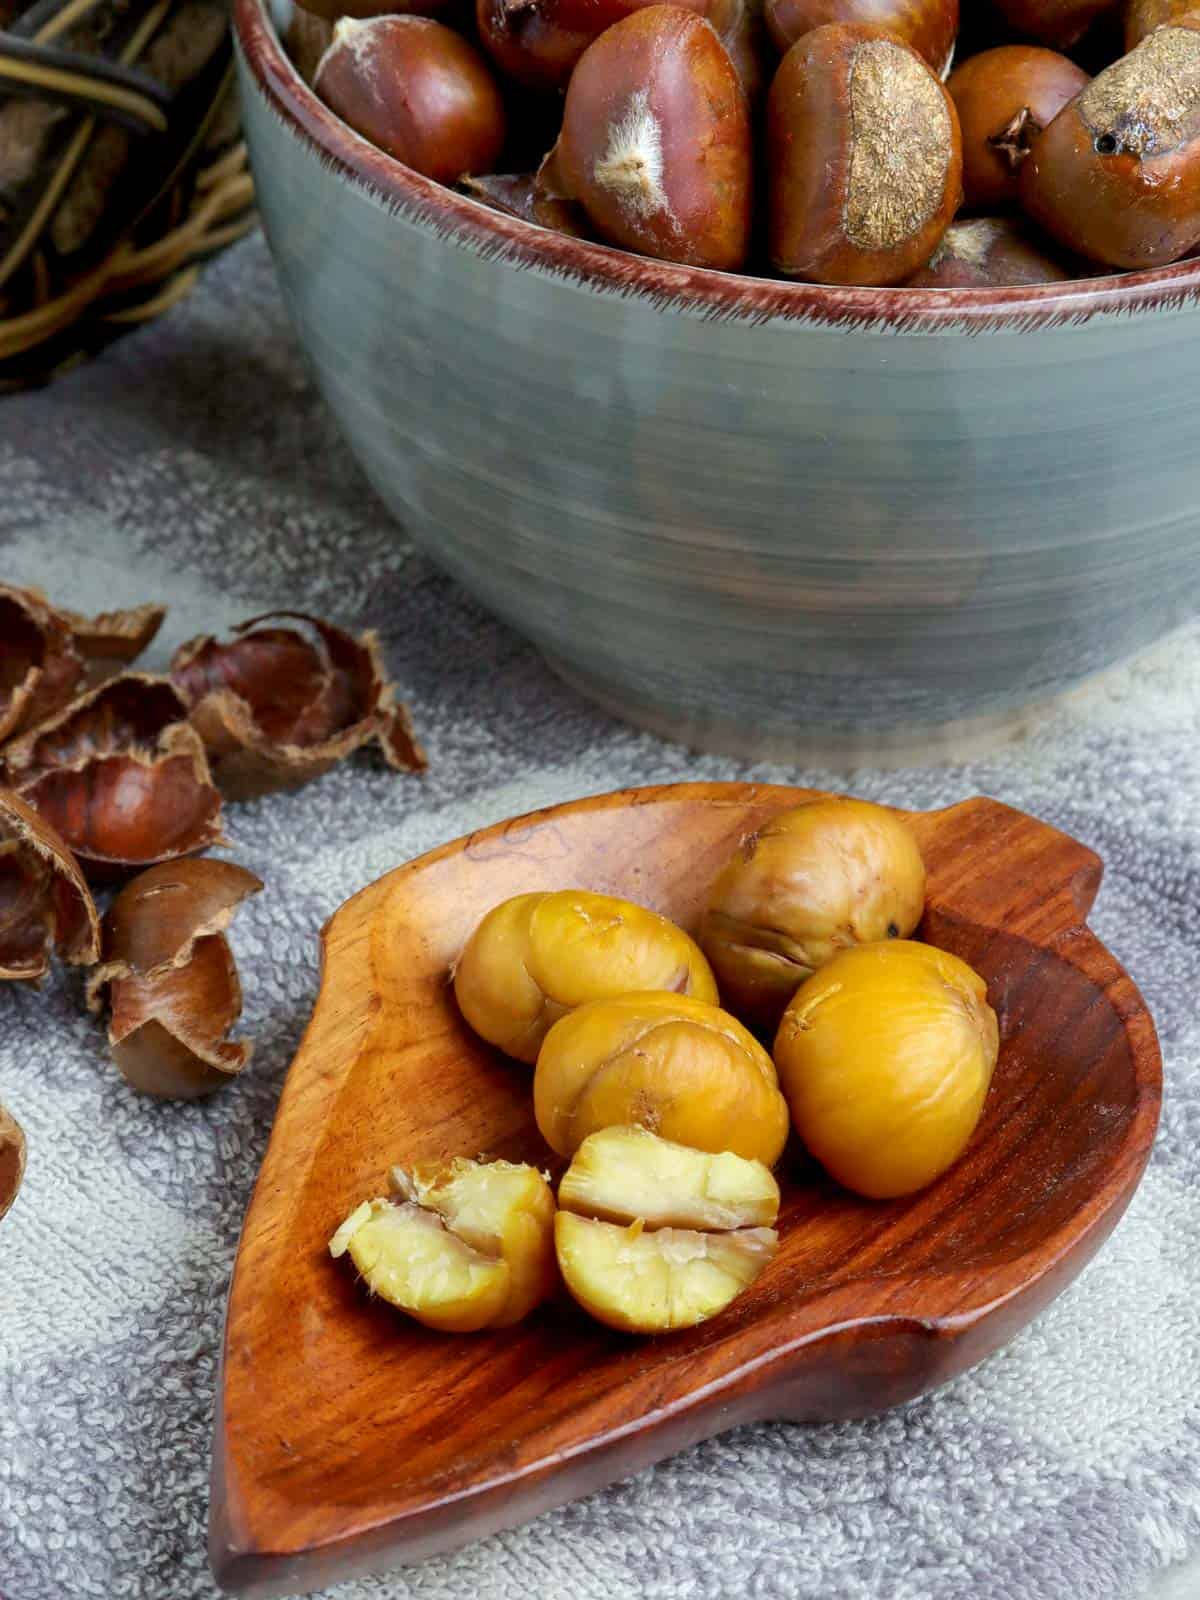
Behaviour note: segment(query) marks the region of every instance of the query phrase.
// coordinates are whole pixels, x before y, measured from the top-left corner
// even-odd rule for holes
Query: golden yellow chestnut
[[[554,1291],[557,1282],[553,1238],[554,1199],[546,1179],[532,1167],[500,1161],[484,1163],[457,1158],[450,1163],[424,1163],[412,1169],[393,1168],[392,1185],[400,1200],[376,1197],[358,1206],[337,1229],[328,1246],[334,1259],[348,1253],[371,1291],[427,1326],[441,1331],[466,1332],[514,1324]]]
[[[473,933],[457,964],[454,977],[456,999],[466,1020],[478,1034],[511,1056],[533,1064],[547,1032],[555,1022],[579,1005],[640,990],[666,990],[716,1003],[718,990],[706,959],[694,941],[667,919],[627,900],[583,890],[523,894],[501,903],[485,916]]]
[[[843,951],[814,974],[797,992],[782,1018],[775,1044],[775,1059],[797,1132],[813,1156],[843,1185],[869,1197],[884,1198],[912,1193],[933,1181],[961,1155],[979,1120],[998,1055],[998,1022],[987,1001],[985,981],[968,965],[948,952],[914,941],[889,941]]]
[[[758,1276],[774,1255],[778,1238],[772,1228],[751,1228],[728,1232],[709,1232],[672,1228],[647,1231],[637,1222],[626,1226],[559,1211],[554,1225],[558,1259],[564,1282],[574,1299],[597,1320],[624,1332],[655,1333],[693,1326],[719,1313]]]
[[[582,1006],[561,1019],[548,1033],[537,1060],[533,1087],[536,1122],[547,1143],[560,1155],[571,1156],[589,1135],[605,1127],[632,1124],[698,1150],[728,1152],[771,1165],[780,1157],[787,1135],[787,1112],[771,1057],[737,1020],[714,1005],[681,995],[660,992],[631,994]]]
[[[654,1228],[730,1230],[774,1224],[780,1203],[779,1185],[765,1164],[729,1152],[709,1153],[669,1141],[637,1126],[613,1126],[590,1135],[577,1150],[558,1188],[559,1209],[607,1221],[637,1221]]]
[[[712,885],[699,941],[715,971],[725,1005],[753,1026],[774,1027],[796,988],[841,949],[887,938],[905,937],[915,929],[924,907],[925,869],[916,840],[905,824],[889,810],[863,800],[832,797],[815,799],[779,815],[745,840]]]

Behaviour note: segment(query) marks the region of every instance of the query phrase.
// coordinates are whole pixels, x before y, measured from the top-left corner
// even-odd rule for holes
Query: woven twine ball
[[[227,4],[212,0],[45,0],[26,6],[0,1],[0,389],[39,383],[179,301],[193,286],[203,261],[249,230],[254,221],[253,190],[240,133]]]

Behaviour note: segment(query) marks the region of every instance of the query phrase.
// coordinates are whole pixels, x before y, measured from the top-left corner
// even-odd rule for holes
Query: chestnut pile
[[[780,1190],[773,1173],[793,1128],[809,1155],[843,1186],[871,1199],[895,1198],[923,1189],[959,1159],[978,1124],[998,1056],[999,1028],[982,979],[956,955],[911,939],[924,910],[925,868],[914,836],[892,812],[867,802],[829,797],[786,811],[743,842],[713,883],[695,940],[662,916],[623,899],[579,889],[522,894],[495,907],[476,927],[452,973],[458,1007],[471,1029],[508,1056],[532,1066],[534,1119],[546,1145],[566,1166],[555,1196],[548,1176],[532,1166],[461,1158],[392,1171],[392,1193],[363,1201],[336,1230],[328,1246],[334,1258],[348,1253],[370,1291],[431,1328],[457,1332],[510,1325],[558,1292],[559,1283],[595,1319],[622,1332],[659,1333],[698,1324],[721,1311],[768,1266],[776,1251]]]
[[[165,620],[165,608],[152,605],[87,618],[53,605],[39,591],[0,584],[0,980],[39,984],[53,957],[91,969],[85,992],[89,1010],[109,1012],[108,1039],[114,1062],[133,1087],[167,1099],[205,1096],[233,1079],[250,1057],[250,1042],[227,1037],[242,1010],[242,989],[224,931],[240,902],[264,887],[255,875],[227,861],[191,858],[224,843],[222,801],[299,786],[365,745],[374,744],[391,767],[416,771],[425,765],[405,708],[384,674],[376,641],[292,612],[251,620],[224,641],[205,635],[180,646],[166,675],[130,670]],[[0,1217],[9,1207],[24,1170],[24,1142],[18,1125],[0,1106]],[[101,921],[94,895],[123,884]]]
[[[1200,244],[1200,0],[1000,0],[974,5],[960,32],[959,0],[621,0],[477,0],[471,13],[463,0],[304,0],[284,40],[317,95],[358,134],[414,170],[542,227],[682,264],[836,285],[982,287],[1051,282],[1173,263]]]

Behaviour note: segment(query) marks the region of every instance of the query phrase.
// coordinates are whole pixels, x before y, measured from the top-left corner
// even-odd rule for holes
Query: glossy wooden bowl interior
[[[447,975],[471,927],[490,906],[515,892],[580,885],[625,895],[694,925],[709,879],[737,841],[804,792],[719,783],[634,791],[577,802],[482,831],[393,872],[343,906],[326,929],[324,977],[312,1022],[290,1074],[244,1232],[230,1299],[216,1434],[211,1532],[213,1568],[224,1585],[248,1593],[293,1593],[454,1546],[634,1471],[687,1443],[751,1418],[850,1419],[928,1391],[1001,1345],[1071,1278],[1116,1222],[1144,1166],[1156,1123],[1161,1071],[1152,1023],[1130,978],[1084,926],[1102,871],[1092,852],[1042,823],[986,799],[911,818],[930,868],[924,937],[959,954],[985,974],[1004,1040],[984,1119],[965,1157],[930,1190],[891,1204],[864,1201],[834,1186],[794,1147],[784,1155],[780,1256],[762,1278],[722,1316],[692,1331],[648,1341],[610,1333],[565,1304],[503,1332],[454,1338],[434,1335],[370,1299],[325,1249],[332,1229],[362,1197],[382,1191],[391,1162],[463,1152],[548,1162],[532,1119],[529,1069],[503,1059],[470,1034],[457,1013]]]

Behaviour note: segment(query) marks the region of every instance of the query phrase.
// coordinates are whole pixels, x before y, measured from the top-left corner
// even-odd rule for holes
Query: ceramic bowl
[[[245,125],[263,218],[290,313],[326,397],[371,481],[414,539],[481,601],[533,640],[562,675],[619,715],[700,747],[753,755],[877,757],[940,746],[956,751],[1022,723],[1034,708],[1164,634],[1200,603],[1200,453],[1190,396],[1200,389],[1200,259],[1152,272],[1004,291],[852,290],[783,283],[661,264],[538,229],[429,182],[368,146],[321,105],[286,60],[263,0],[235,0]]]

